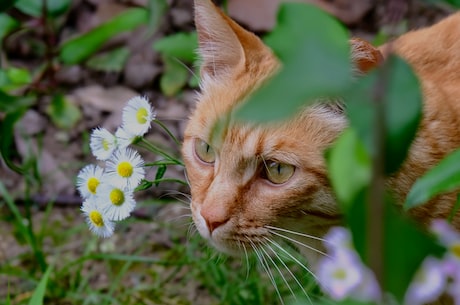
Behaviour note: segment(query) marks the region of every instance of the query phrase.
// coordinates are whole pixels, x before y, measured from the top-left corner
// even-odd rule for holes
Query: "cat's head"
[[[202,58],[201,71],[201,89],[196,106],[185,131],[182,151],[190,184],[192,199],[191,206],[193,218],[200,234],[219,250],[237,255],[263,244],[274,243],[282,236],[287,239],[292,238],[316,247],[318,241],[288,231],[317,235],[323,235],[330,226],[340,223],[340,215],[329,183],[323,158],[324,151],[336,138],[346,125],[346,119],[340,109],[325,105],[316,105],[308,108],[286,121],[265,125],[235,122],[232,110],[264,81],[275,73],[280,65],[273,53],[258,37],[242,28],[219,10],[208,0],[195,0],[195,19],[199,40],[199,51]],[[379,60],[367,50],[368,45],[360,39],[352,42],[355,65],[360,71],[365,71]]]

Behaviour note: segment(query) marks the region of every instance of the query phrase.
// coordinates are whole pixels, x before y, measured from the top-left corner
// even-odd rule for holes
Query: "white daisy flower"
[[[405,304],[417,305],[429,303],[437,300],[444,291],[444,289],[447,279],[443,271],[443,267],[442,262],[435,258],[431,257],[427,257],[423,262],[421,267],[415,275],[413,282],[410,284],[405,296]]]
[[[84,201],[82,205],[81,210],[84,214],[88,225],[90,230],[95,234],[101,237],[109,237],[113,234],[114,230],[114,223],[108,219],[106,215],[103,210],[96,202],[95,196]]]
[[[144,162],[138,152],[129,148],[124,149],[120,149],[115,151],[113,155],[106,163],[106,172],[108,180],[114,185],[121,188],[133,189],[138,186],[140,182],[145,176],[145,171],[143,167]]]
[[[98,160],[107,160],[112,154],[116,148],[116,138],[114,135],[104,128],[97,128],[93,130],[90,139],[90,147],[93,154]]]
[[[123,110],[122,119],[122,125],[125,130],[129,133],[133,134],[137,136],[143,136],[147,132],[150,127],[152,120],[154,120],[156,115],[148,100],[144,97],[137,96],[129,100]]]
[[[133,192],[131,190],[127,190],[108,184],[102,184],[98,193],[98,201],[101,205],[108,219],[118,221],[129,217],[131,213],[135,207],[136,203],[133,196]]]
[[[120,149],[126,148],[134,142],[138,136],[127,131],[122,127],[120,127],[116,130],[115,137],[116,135],[117,147]]]
[[[84,167],[79,173],[77,177],[76,185],[78,190],[83,198],[85,199],[95,195],[104,173],[104,169],[98,166],[90,164]]]

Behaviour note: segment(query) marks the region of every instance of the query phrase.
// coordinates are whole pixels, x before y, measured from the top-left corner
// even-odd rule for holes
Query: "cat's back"
[[[387,48],[393,49],[399,55],[406,59],[413,67],[422,81],[426,97],[431,98],[430,103],[439,102],[448,103],[460,116],[460,12],[452,15],[444,19],[433,26],[407,33],[399,38],[395,41],[386,45]]]

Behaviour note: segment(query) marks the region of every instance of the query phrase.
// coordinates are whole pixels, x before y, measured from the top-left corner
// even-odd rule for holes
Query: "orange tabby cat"
[[[325,148],[331,145],[347,124],[345,115],[333,107],[322,105],[310,106],[287,121],[266,126],[237,123],[232,119],[232,110],[265,80],[277,71],[279,62],[268,47],[255,35],[245,30],[215,7],[210,0],[195,0],[195,20],[199,38],[200,54],[203,60],[201,68],[201,93],[184,135],[183,154],[190,183],[192,199],[191,206],[194,221],[201,235],[219,250],[232,254],[237,254],[283,238],[296,240],[306,245],[299,250],[312,260],[321,242],[307,235],[322,236],[331,226],[340,224],[341,219],[327,175],[323,155]],[[414,181],[447,154],[460,145],[460,14],[456,14],[432,27],[406,34],[392,43],[392,48],[412,65],[422,81],[425,100],[424,116],[417,137],[412,146],[407,160],[398,174],[391,178],[388,183],[402,203]],[[384,59],[381,52],[362,40],[352,38],[352,60],[361,72],[366,72]],[[436,197],[428,204],[412,211],[415,218],[426,223],[433,217],[446,217],[451,211],[456,195],[452,193]],[[453,224],[460,229],[460,219],[458,212]],[[218,119],[225,123],[215,128]],[[388,50],[383,46],[384,56]]]

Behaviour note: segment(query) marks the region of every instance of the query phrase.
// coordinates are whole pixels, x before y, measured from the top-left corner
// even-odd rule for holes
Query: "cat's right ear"
[[[201,75],[202,79],[221,79],[230,74],[242,69],[245,69],[246,61],[251,59],[255,51],[263,47],[261,41],[253,34],[244,29],[226,15],[209,0],[195,0],[195,23],[198,35],[199,47],[199,53],[201,57]]]
[[[380,51],[368,42],[362,39],[357,38],[350,39],[351,51],[351,56],[352,62],[354,66],[356,74],[361,75],[366,73],[372,69],[377,67],[384,62],[384,58]]]
[[[195,23],[198,35],[199,47],[199,53],[201,57],[201,75],[203,79],[207,76],[214,78],[218,78],[221,74],[226,73],[244,63],[244,50],[238,38],[228,23],[227,19],[217,7],[209,0],[195,0]]]

